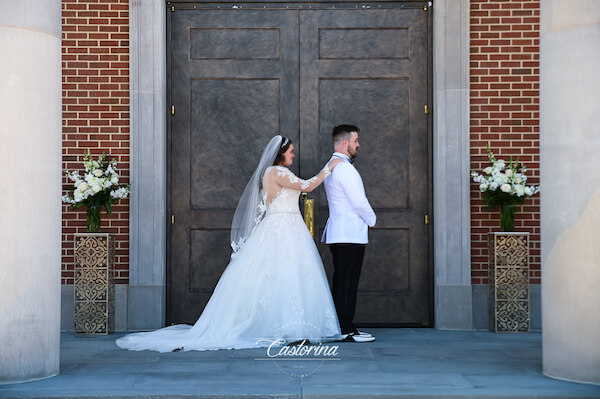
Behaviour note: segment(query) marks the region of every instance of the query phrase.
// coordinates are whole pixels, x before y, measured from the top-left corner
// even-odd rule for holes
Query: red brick
[[[513,10],[512,13],[512,15],[517,16],[526,16],[533,15],[533,11],[531,10]]]
[[[532,30],[534,29],[534,25],[531,25],[524,24],[520,25],[511,25],[511,30],[528,31]]]
[[[87,9],[87,4],[73,3],[65,4],[66,2],[67,1],[63,0],[63,9],[72,10],[83,10]]]
[[[508,2],[502,3],[502,9],[520,9],[524,7],[520,1],[514,1],[512,2]]]
[[[499,24],[495,25],[491,25],[490,28],[491,31],[506,31],[511,29],[511,25],[509,24]]]
[[[80,60],[92,61],[96,61],[98,58],[98,56],[97,55],[83,54],[81,55],[79,55],[78,58]]]
[[[81,25],[77,27],[79,31],[96,32],[98,31],[98,27],[97,26],[87,25]]]
[[[89,4],[88,8],[91,10],[107,10],[109,9],[109,5],[105,4]]]
[[[487,3],[485,4],[481,4],[481,9],[490,10],[495,9],[499,9],[500,7],[501,6],[497,3]]]
[[[107,33],[88,33],[89,39],[94,39],[99,40],[108,39],[109,34]]]
[[[77,11],[77,16],[83,18],[87,18],[91,17],[93,18],[98,16],[98,11],[79,11],[78,13]]]
[[[491,60],[509,60],[511,56],[507,54],[491,54],[490,57]]]
[[[523,22],[522,19],[522,18],[515,17],[511,17],[509,18],[502,18],[502,23],[505,24],[519,24]]]
[[[500,37],[500,34],[496,32],[483,32],[478,36],[483,39],[495,39]]]

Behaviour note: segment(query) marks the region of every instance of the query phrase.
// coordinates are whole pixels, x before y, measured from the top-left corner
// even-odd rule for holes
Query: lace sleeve
[[[312,192],[317,187],[331,174],[330,168],[326,165],[318,174],[307,180],[300,179],[292,172],[287,168],[279,166],[275,167],[277,168],[276,181],[280,186],[293,189],[300,191]]]

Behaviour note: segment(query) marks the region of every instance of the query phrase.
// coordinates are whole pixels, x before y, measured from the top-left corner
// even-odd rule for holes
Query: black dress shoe
[[[312,345],[314,345],[308,339],[304,339],[302,340],[298,340],[290,343],[285,346],[297,346],[303,344],[307,346]]]
[[[342,342],[355,342],[359,343],[370,342],[375,341],[375,337],[371,336],[358,335],[353,333],[348,333],[350,334],[346,334],[342,335]]]

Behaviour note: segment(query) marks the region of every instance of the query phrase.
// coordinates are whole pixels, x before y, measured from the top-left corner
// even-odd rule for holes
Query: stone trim
[[[435,315],[435,326],[439,329],[473,329],[472,309],[470,245],[469,116],[469,0],[436,1],[433,8],[434,108],[433,170],[434,180],[434,216],[433,221],[434,235]]]
[[[130,73],[131,95],[131,180],[132,186],[130,206],[130,266],[127,329],[151,329],[162,327],[165,319],[166,283],[166,139],[166,3],[161,0],[130,0]]]

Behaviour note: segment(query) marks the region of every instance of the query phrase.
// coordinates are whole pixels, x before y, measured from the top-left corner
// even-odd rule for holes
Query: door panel
[[[429,208],[428,183],[429,147],[428,122],[423,110],[427,103],[428,17],[422,10],[387,9],[383,10],[308,10],[300,13],[301,111],[302,168],[307,160],[315,170],[327,160],[331,153],[331,128],[339,123],[353,124],[362,128],[359,136],[361,146],[355,164],[363,179],[367,195],[378,217],[376,227],[370,230],[370,243],[367,247],[358,294],[355,323],[368,325],[381,324],[411,324],[424,325],[430,321],[430,280],[428,252],[428,228],[423,222]],[[326,195],[324,189],[319,189],[316,222],[321,234],[327,219]],[[332,267],[328,248],[321,243],[320,250],[330,276]]]
[[[330,130],[335,124],[346,123],[359,125],[361,147],[355,164],[362,176],[368,197],[378,216],[377,226],[371,231],[361,278],[355,322],[365,325],[390,324],[422,324],[432,320],[429,260],[429,233],[423,221],[430,204],[429,157],[430,144],[427,117],[422,111],[428,96],[428,14],[421,9],[344,9],[203,9],[179,9],[170,15],[170,97],[176,108],[169,130],[169,205],[177,222],[169,227],[167,322],[193,323],[202,311],[230,258],[229,229],[236,203],[259,159],[262,148],[274,134],[281,134],[294,140],[297,156],[292,170],[305,179],[314,175],[332,154]],[[316,239],[329,277],[332,273],[329,249],[318,242],[327,218],[327,203],[324,190],[320,188],[308,196],[315,198]]]
[[[237,202],[260,157],[260,151],[273,135],[285,132],[295,141],[298,136],[298,48],[297,11],[273,10],[249,11],[180,9],[170,15],[171,53],[170,85],[172,102],[176,107],[175,115],[171,116],[170,155],[170,207],[176,223],[171,225],[168,272],[168,301],[167,322],[172,323],[193,323],[200,315],[230,258],[229,228]]]

